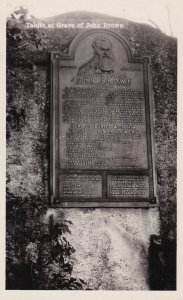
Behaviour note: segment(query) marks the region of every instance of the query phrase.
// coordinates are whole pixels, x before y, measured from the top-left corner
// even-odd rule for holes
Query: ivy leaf
[[[67,232],[71,234],[71,232],[68,226],[64,224],[63,223],[62,228],[63,233],[66,233]]]

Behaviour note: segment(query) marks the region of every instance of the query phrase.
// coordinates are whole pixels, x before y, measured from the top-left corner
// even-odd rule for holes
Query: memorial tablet
[[[50,176],[51,202],[52,207],[146,207],[153,206],[157,204],[153,150],[151,94],[149,63],[149,58],[133,58],[129,47],[124,38],[111,31],[103,29],[84,31],[72,42],[68,53],[52,52],[52,95],[51,118],[51,172]]]

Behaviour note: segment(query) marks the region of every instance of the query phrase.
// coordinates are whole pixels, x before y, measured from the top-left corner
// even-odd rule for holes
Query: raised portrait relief
[[[102,75],[107,74],[111,75],[114,74],[115,65],[115,61],[114,56],[112,50],[112,44],[107,38],[100,36],[96,38],[95,38],[92,44],[93,49],[93,53],[94,55],[90,60],[80,67],[77,75],[80,76],[87,76]]]

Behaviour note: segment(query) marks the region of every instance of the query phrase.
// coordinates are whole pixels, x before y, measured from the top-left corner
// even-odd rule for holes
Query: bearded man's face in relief
[[[112,51],[112,47],[111,43],[107,40],[103,39],[99,39],[101,40],[97,40],[93,43],[94,53],[94,54],[98,56],[98,65],[97,67],[101,70],[105,72],[109,72],[112,71],[114,66],[113,67]]]

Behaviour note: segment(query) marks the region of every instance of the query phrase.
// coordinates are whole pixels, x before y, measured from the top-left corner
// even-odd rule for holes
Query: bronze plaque
[[[52,96],[51,119],[51,174],[50,178],[51,196],[52,207],[147,207],[156,205],[155,176],[153,156],[153,142],[151,118],[152,113],[149,62],[149,58],[133,58],[129,47],[124,38],[111,31],[103,29],[97,29],[83,32],[75,38],[71,45],[68,53],[52,52]]]

